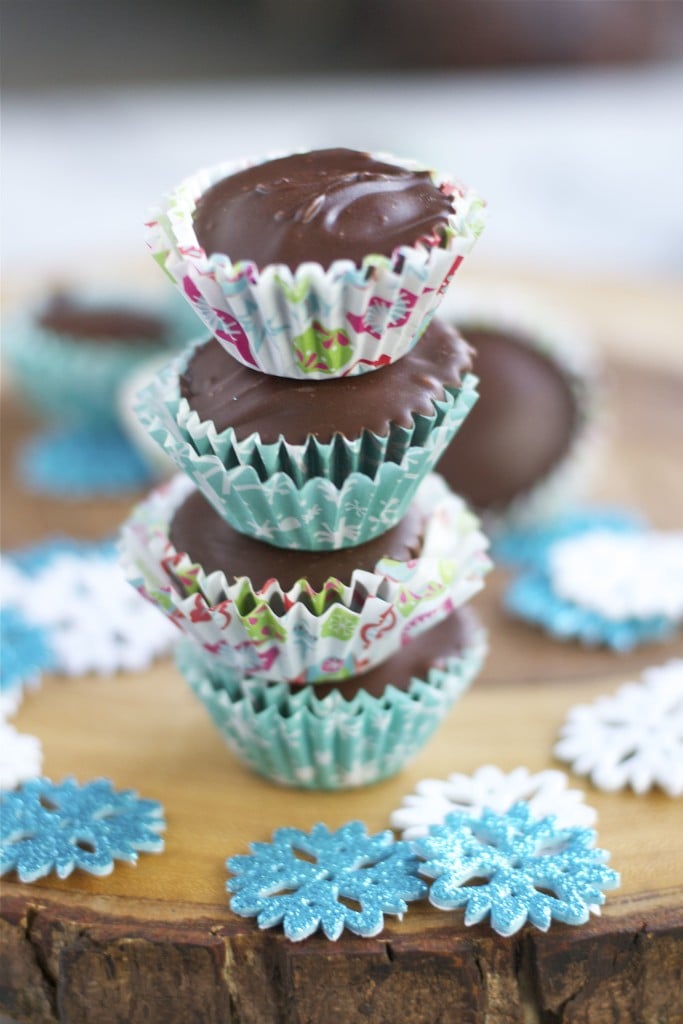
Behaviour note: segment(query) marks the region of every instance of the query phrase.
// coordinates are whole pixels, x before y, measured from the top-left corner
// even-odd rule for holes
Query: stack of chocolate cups
[[[394,774],[420,749],[481,666],[486,642],[473,614],[462,606],[480,589],[489,562],[477,519],[431,470],[476,400],[476,378],[469,373],[471,352],[454,329],[432,318],[447,284],[482,229],[483,204],[471,190],[440,180],[425,168],[351,150],[327,150],[199,172],[173,192],[148,223],[148,241],[156,259],[189,300],[213,337],[198,339],[140,395],[138,414],[147,430],[183,472],[137,507],[122,532],[123,559],[130,581],[187,634],[178,651],[179,668],[233,750],[256,771],[281,784],[334,790],[372,782]]]

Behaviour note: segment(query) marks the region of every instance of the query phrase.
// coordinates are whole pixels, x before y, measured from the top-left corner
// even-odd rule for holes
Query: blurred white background
[[[142,223],[149,208],[169,188],[198,167],[230,158],[336,145],[384,151],[418,158],[475,186],[489,202],[489,226],[468,265],[579,276],[677,279],[683,269],[683,134],[680,123],[683,106],[683,3],[676,0],[338,0],[205,0],[195,5],[169,0],[2,0],[2,177],[2,265],[6,292],[13,296],[56,279],[76,276],[95,280],[142,275],[161,286],[162,278],[144,251]]]
[[[2,259],[6,276],[55,275],[73,270],[95,277],[110,263],[142,258],[142,223],[148,209],[162,193],[198,167],[232,157],[337,145],[380,150],[417,157],[474,185],[489,201],[489,225],[475,254],[479,261],[522,267],[567,270],[584,274],[675,275],[683,269],[683,134],[681,127],[683,71],[670,66],[617,69],[511,71],[340,77],[126,85],[5,95],[3,118],[2,173]]]

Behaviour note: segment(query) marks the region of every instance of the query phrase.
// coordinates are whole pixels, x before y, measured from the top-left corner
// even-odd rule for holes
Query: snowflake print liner
[[[310,833],[294,828],[281,828],[275,831],[272,843],[257,842],[250,844],[251,854],[230,857],[225,864],[233,875],[225,885],[232,894],[231,909],[242,916],[256,917],[259,927],[268,928],[282,924],[286,937],[300,942],[320,928],[328,939],[337,940],[345,928],[357,935],[370,938],[382,932],[385,913],[402,917],[409,902],[424,897],[428,886],[417,875],[418,862],[408,843],[396,842],[390,830],[370,836],[361,822],[353,821],[332,832],[322,823],[314,826]]]
[[[683,621],[683,532],[667,533],[653,531],[615,532],[608,530],[594,530],[556,544],[550,552],[549,565],[553,589],[562,598],[612,621],[631,619],[642,620],[659,616],[676,623]]]
[[[487,649],[484,631],[473,622],[472,634],[460,656],[450,659],[443,669],[433,667],[422,680],[413,676],[406,691],[389,685],[380,698],[362,690],[349,701],[335,691],[320,699],[314,686],[291,687],[284,683],[270,683],[225,667],[219,660],[203,653],[190,639],[181,641],[177,654],[178,667],[196,696],[201,700],[231,751],[252,770],[278,784],[307,789],[330,790],[346,789],[367,785],[396,774],[423,747],[480,670]]]
[[[335,260],[326,271],[317,263],[303,263],[293,271],[283,265],[268,265],[260,270],[253,261],[232,262],[229,254],[208,255],[199,245],[192,220],[198,198],[215,183],[257,161],[244,161],[207,168],[186,179],[151,213],[147,226],[147,242],[156,260],[208,328],[232,356],[255,369],[278,376],[314,380],[365,373],[397,360],[409,351],[435,311],[455,271],[474,244],[484,225],[484,202],[471,190],[432,175],[433,181],[452,197],[455,211],[449,219],[444,238],[397,249],[392,257],[368,255],[359,267],[350,260]],[[420,165],[379,154],[379,158],[412,170],[425,170]]]
[[[202,421],[180,394],[179,377],[192,354],[192,349],[168,365],[140,394],[136,411],[145,429],[182,472],[189,476],[218,512],[238,531],[262,538],[277,546],[321,550],[362,544],[395,525],[405,513],[422,479],[430,472],[477,400],[477,378],[467,373],[459,389],[446,390],[442,401],[434,403],[432,416],[415,414],[410,428],[392,423],[385,437],[366,430],[355,441],[336,434],[333,442],[321,443],[312,435],[305,444],[293,445],[282,439],[277,443],[263,444],[258,433],[238,442],[231,428],[218,432],[211,421]]]
[[[630,786],[635,793],[642,794],[657,786],[671,797],[683,796],[683,658],[644,671],[641,683],[630,683],[623,686],[612,696],[602,696],[589,705],[578,705],[571,710],[562,728],[554,752],[559,759],[570,763],[575,774],[589,776],[594,785],[603,790],[614,791]]]
[[[348,586],[330,578],[318,593],[301,581],[284,594],[275,580],[256,592],[246,576],[230,584],[222,571],[206,575],[203,569],[173,547],[168,536],[173,513],[193,487],[184,477],[177,477],[138,506],[122,532],[122,555],[127,578],[142,594],[159,607],[184,632],[193,636],[208,652],[219,656],[227,667],[274,681],[295,682],[322,681],[359,674],[384,660],[421,631],[440,622],[481,588],[483,576],[490,566],[486,553],[487,540],[478,529],[478,521],[457,497],[450,493],[441,479],[431,474],[419,486],[415,501],[427,520],[421,556],[405,563],[382,558],[372,573],[356,569]]]
[[[442,824],[448,814],[455,811],[478,818],[486,808],[504,814],[520,801],[525,801],[534,817],[541,818],[554,813],[558,827],[593,825],[597,817],[595,810],[584,803],[584,795],[581,791],[567,789],[567,775],[554,769],[531,774],[526,767],[519,767],[508,773],[493,765],[484,765],[471,776],[453,772],[446,780],[425,779],[418,782],[415,793],[404,797],[402,807],[391,813],[391,827],[402,831],[402,839],[411,840],[426,836],[432,824]]]
[[[108,875],[113,869],[115,859],[136,864],[139,852],[160,852],[164,845],[160,832],[165,830],[162,807],[158,802],[141,798],[132,790],[115,791],[109,779],[99,779],[80,785],[71,777],[58,784],[43,778],[27,782],[16,792],[4,794],[0,799],[0,876],[15,869],[21,882],[32,882],[55,870],[59,878],[67,878],[76,867],[95,875]]]
[[[578,827],[559,828],[553,815],[537,820],[526,803],[520,802],[502,815],[485,808],[479,818],[455,812],[448,813],[443,824],[431,826],[428,836],[410,845],[426,862],[419,867],[422,874],[433,879],[429,892],[429,901],[442,911],[465,907],[464,925],[475,925],[490,915],[492,929],[504,937],[514,934],[528,922],[545,932],[553,920],[573,925],[583,924],[589,919],[591,908],[605,902],[604,890],[616,889],[620,883],[619,874],[605,865],[610,854],[594,847],[596,836],[592,830]]]

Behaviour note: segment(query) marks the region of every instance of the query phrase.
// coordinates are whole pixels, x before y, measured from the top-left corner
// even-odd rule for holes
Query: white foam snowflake
[[[64,554],[55,558],[37,574],[26,578],[20,597],[20,607],[31,622],[49,631],[51,646],[56,656],[58,672],[73,675],[94,672],[108,674],[122,669],[132,671],[144,668],[169,649],[177,634],[173,626],[128,585],[116,558],[97,554],[87,557]]]
[[[643,672],[642,683],[630,683],[623,686],[612,696],[602,696],[590,705],[578,705],[571,710],[561,730],[555,753],[558,758],[569,763],[578,775],[588,775],[595,786],[608,791],[618,790],[630,785],[637,794],[645,793],[654,786],[659,786],[672,797],[683,795],[683,658]]]
[[[22,782],[40,775],[42,767],[43,756],[41,742],[34,736],[18,732],[14,726],[4,720],[0,720],[0,790],[10,790]]]
[[[549,566],[553,589],[563,598],[612,620],[661,616],[675,621],[683,618],[683,532],[669,533],[650,531],[619,532],[600,528],[559,542],[550,551]]]
[[[418,782],[414,794],[404,796],[402,806],[391,814],[391,825],[402,832],[402,839],[413,840],[428,835],[430,825],[443,823],[448,813],[456,811],[480,818],[485,807],[503,814],[520,801],[526,801],[534,818],[542,818],[551,813],[555,815],[558,827],[591,826],[597,818],[595,810],[584,803],[584,795],[581,791],[567,789],[567,776],[559,770],[547,770],[532,774],[526,767],[519,767],[508,773],[493,765],[484,765],[470,776],[454,772],[446,780],[425,779]]]

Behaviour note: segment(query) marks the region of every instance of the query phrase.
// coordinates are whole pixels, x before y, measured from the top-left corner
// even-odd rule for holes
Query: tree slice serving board
[[[309,828],[319,820],[334,828],[355,817],[375,831],[388,827],[389,814],[420,779],[495,763],[507,771],[523,763],[533,771],[553,766],[553,741],[568,708],[637,677],[642,668],[683,654],[681,638],[624,656],[556,643],[526,626],[506,620],[498,606],[505,575],[497,569],[476,604],[490,632],[491,651],[483,673],[421,755],[398,777],[365,789],[333,795],[280,789],[249,773],[227,749],[169,660],[145,673],[114,678],[46,679],[40,691],[27,697],[16,719],[18,729],[40,735],[45,749],[45,773],[56,779],[73,773],[81,782],[101,774],[164,803],[167,817],[166,850],[161,856],[141,855],[136,869],[120,864],[111,876],[99,879],[77,872],[63,882],[51,877],[26,887],[10,876],[2,882],[0,1010],[21,1021],[108,1024],[121,1022],[255,1024],[321,1024],[347,1022],[495,1024],[683,1021],[683,803],[661,795],[604,794],[573,778],[599,813],[599,845],[612,851],[612,865],[622,873],[622,889],[609,895],[601,916],[576,929],[555,924],[546,935],[529,927],[509,940],[494,935],[486,924],[465,929],[461,912],[442,913],[425,904],[413,905],[401,923],[390,917],[381,936],[367,941],[346,935],[334,944],[317,935],[298,945],[232,914],[224,891],[226,858],[285,825]],[[614,364],[612,368],[613,443],[594,497],[640,507],[658,528],[679,528],[683,519],[683,376]],[[98,538],[116,529],[131,501],[71,505],[29,496],[11,485],[11,455],[30,424],[10,401],[5,408],[3,549],[59,532]]]

